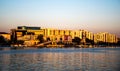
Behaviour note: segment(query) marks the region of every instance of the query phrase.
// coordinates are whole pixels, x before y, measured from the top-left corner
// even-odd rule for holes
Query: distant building
[[[98,42],[98,36],[99,35],[95,34],[93,36],[94,43],[97,44]]]
[[[43,35],[44,40],[46,41],[50,40],[51,41],[57,41],[68,42],[72,42],[72,39],[76,38],[74,37],[78,37],[80,38],[82,43],[86,43],[86,38],[90,40],[94,40],[95,43],[101,42],[116,43],[117,43],[117,39],[116,35],[105,32],[102,32],[94,34],[93,33],[86,30],[63,30],[55,29],[47,28],[35,27],[23,26],[19,26],[15,29],[11,29],[11,39],[14,44],[17,40],[23,40],[25,45],[29,45],[29,46],[33,45],[38,44],[39,40],[37,39],[38,35],[41,35],[39,34]]]
[[[69,39],[66,41],[72,41],[71,34],[70,36],[71,32],[70,30],[61,30],[55,29],[45,28],[47,29],[43,29],[44,33],[43,35],[46,41],[48,37],[49,38],[50,38],[51,41],[61,41],[59,40],[65,41],[66,40],[65,37],[67,36]],[[70,40],[70,38],[71,38],[71,39]]]
[[[117,43],[117,36],[113,34],[111,34],[107,32],[99,32],[101,33],[94,34],[94,41],[97,42],[95,43],[100,42],[113,43]]]
[[[26,43],[25,44],[29,45],[33,45],[38,43],[40,41],[37,40],[37,36],[41,34],[43,34],[43,29],[42,31],[40,27],[34,27],[22,26],[18,26],[17,29],[11,29],[11,41],[14,43],[16,43],[17,40],[22,40]]]

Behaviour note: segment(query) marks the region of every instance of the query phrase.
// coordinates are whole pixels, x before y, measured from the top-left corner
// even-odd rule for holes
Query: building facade
[[[113,43],[117,43],[117,39],[116,35],[105,32],[102,32],[94,34],[93,33],[86,30],[63,30],[57,29],[47,28],[35,27],[23,26],[19,26],[15,29],[11,29],[11,39],[13,43],[14,41],[14,43],[18,40],[23,40],[24,42],[24,44],[32,46],[30,45],[33,45],[38,44],[39,40],[37,39],[38,35],[43,35],[44,40],[46,41],[50,40],[51,41],[56,41],[60,42],[58,41],[67,42],[72,42],[72,39],[76,38],[74,37],[78,37],[83,41],[80,41],[84,43],[86,42],[86,38],[90,40],[94,40],[94,43],[103,42]]]
[[[96,43],[100,42],[111,43],[117,43],[118,39],[117,41],[117,36],[113,34],[111,34],[107,32],[102,32],[94,34],[94,42]]]
[[[41,34],[43,34],[43,29],[42,31],[40,27],[33,27],[23,26],[19,26],[15,29],[11,29],[11,39],[12,43],[16,43],[19,39],[20,40],[24,41],[25,45],[27,45],[31,46],[36,44],[40,41],[37,40],[37,36]]]

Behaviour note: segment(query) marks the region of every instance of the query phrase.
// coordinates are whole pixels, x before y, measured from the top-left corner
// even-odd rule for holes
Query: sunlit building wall
[[[113,34],[111,34],[107,32],[99,32],[101,33],[96,33],[98,34],[94,35],[94,39],[97,35],[97,39],[96,38],[95,41],[97,40],[97,43],[98,42],[102,41],[100,42],[113,43],[117,43],[117,36]]]
[[[72,30],[71,29],[70,34],[72,37],[73,40],[75,37],[80,37],[78,38],[82,39],[82,31],[80,30]]]
[[[95,45],[98,41],[97,36],[97,34],[93,34],[93,38]]]
[[[81,30],[82,32],[82,39],[84,37],[89,39],[92,40],[93,40],[93,33],[86,30]]]
[[[117,43],[117,36],[113,34],[109,34],[109,43]]]
[[[71,32],[70,30],[61,30],[55,29],[51,29],[45,28],[47,29],[42,29],[44,30],[44,34],[45,40],[48,38],[50,38],[51,41],[60,41],[62,39],[63,42],[66,36],[70,36]]]

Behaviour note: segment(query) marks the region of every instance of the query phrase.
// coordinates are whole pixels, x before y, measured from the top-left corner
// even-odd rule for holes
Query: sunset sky
[[[94,33],[99,32],[107,32],[115,34],[119,36],[120,38],[120,0],[0,0],[0,32],[9,32],[11,28],[15,28],[18,26],[39,26],[43,28],[49,28],[68,29],[76,29],[74,30],[83,29],[88,30]]]

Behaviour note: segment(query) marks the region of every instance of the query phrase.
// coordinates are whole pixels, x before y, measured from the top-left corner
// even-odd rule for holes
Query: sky
[[[10,32],[11,27],[12,28],[16,28],[18,26],[39,26],[43,28],[49,28],[64,29],[68,29],[75,30],[84,29],[90,31],[94,33],[101,32],[108,32],[114,34],[115,34],[118,36],[120,36],[120,0],[0,0],[0,32]]]

